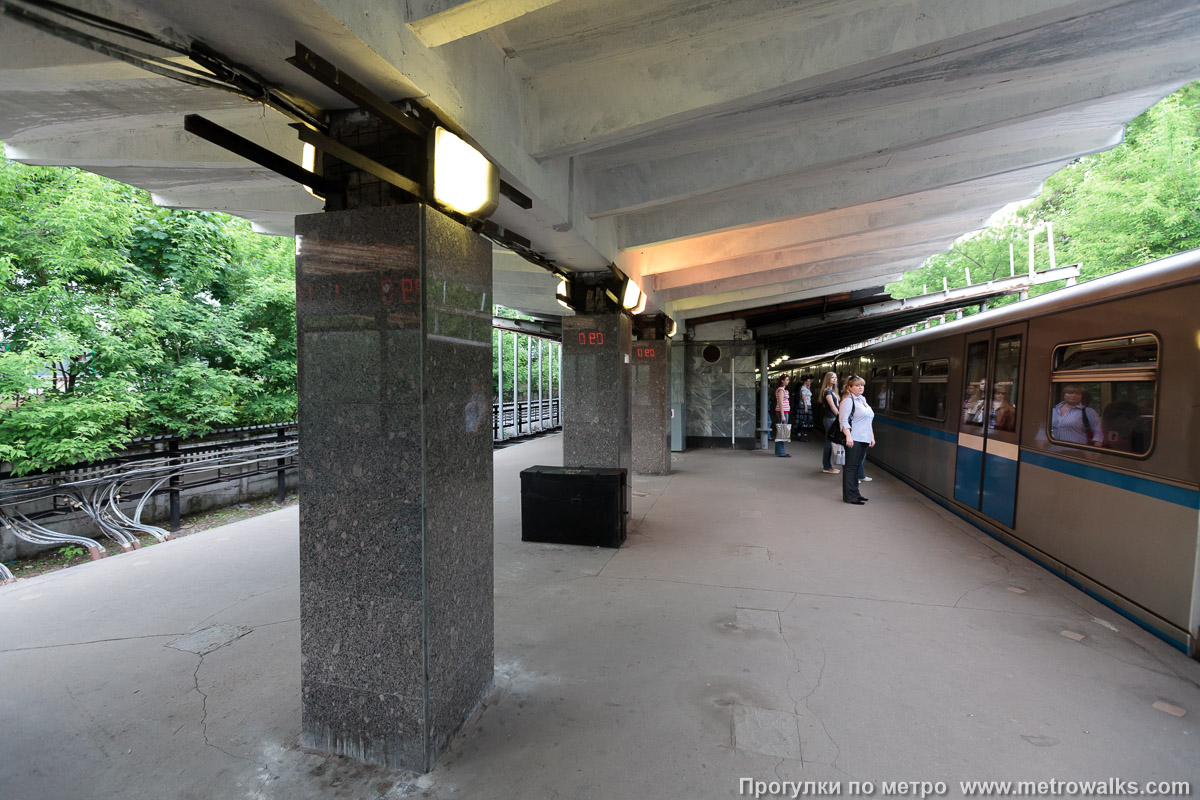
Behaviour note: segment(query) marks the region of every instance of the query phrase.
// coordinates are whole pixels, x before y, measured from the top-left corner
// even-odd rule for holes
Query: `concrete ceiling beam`
[[[641,275],[653,275],[710,263],[715,263],[870,232],[902,227],[953,214],[989,216],[1017,191],[1028,190],[1029,179],[1019,175],[1010,181],[974,182],[770,223],[624,251],[618,263],[623,269],[636,264]]]
[[[772,289],[779,292],[782,286],[784,291],[795,283],[822,276],[845,279],[853,279],[869,273],[881,265],[888,265],[903,261],[923,261],[930,253],[949,246],[955,237],[951,235],[939,239],[933,238],[914,244],[831,258],[820,261],[803,262],[776,269],[767,269],[738,276],[690,283],[669,289],[660,289],[659,293],[665,302],[675,302],[692,297],[717,296],[736,291]]]
[[[678,36],[680,26],[691,26],[685,12],[631,32],[628,18],[615,17],[613,22],[634,39],[617,60],[607,48],[589,59],[584,48],[589,37],[603,36],[612,26],[589,30],[542,50],[538,76],[529,82],[537,98],[536,125],[530,126],[529,152],[538,159],[576,155],[630,140],[655,130],[744,107],[751,98],[759,103],[867,75],[882,75],[917,61],[1036,31],[1062,17],[1079,17],[1079,4],[1066,0],[1022,0],[964,5],[956,0],[927,0],[919,5],[903,0],[846,0],[821,4],[811,13],[796,13],[794,8],[747,14],[740,3],[708,5],[700,13],[713,18],[691,35]],[[533,61],[540,54],[533,46],[514,50],[521,59]],[[1120,3],[1108,2],[1097,5],[1105,9]],[[644,38],[658,34],[653,46]]]
[[[1044,177],[1075,158],[1114,146],[1120,139],[1120,131],[1104,125],[1094,130],[1075,130],[1034,140],[985,134],[912,147],[902,151],[861,157],[843,163],[754,183],[649,211],[622,215],[617,222],[621,247],[625,248],[755,223],[765,219],[784,218],[881,200],[1026,170],[1030,182],[1027,190],[1001,202],[1012,201],[1035,191]]]
[[[73,125],[68,129],[40,129],[37,136],[14,136],[5,141],[9,157],[25,162],[76,166],[87,169],[91,166],[128,167],[159,166],[166,170],[203,165],[223,166],[248,163],[228,150],[183,130],[181,113],[121,117],[121,126],[86,129],[80,125]],[[302,159],[302,144],[285,116],[268,109],[260,109],[252,118],[245,115],[246,105],[243,100],[236,109],[205,109],[202,116],[299,165]]]
[[[877,253],[883,256],[899,247],[923,246],[927,248],[946,239],[958,237],[963,230],[980,227],[987,215],[976,212],[927,220],[907,226],[868,232],[798,247],[762,253],[654,275],[654,287],[658,290],[668,292],[724,281],[744,282],[758,279],[764,282],[777,282],[777,277],[801,266],[839,263],[839,260]]]
[[[732,118],[732,131],[713,132],[703,142],[677,141],[648,144],[623,155],[630,160],[618,166],[584,170],[593,193],[589,206],[591,215],[600,216],[642,210],[852,158],[901,151],[918,144],[966,136],[1011,138],[1019,125],[1021,136],[1042,137],[1048,133],[1109,126],[1115,136],[1125,121],[1200,73],[1194,61],[1182,66],[1178,57],[1155,50],[1139,61],[1126,60],[1118,73],[1096,58],[1088,59],[1087,67],[1061,75],[1034,76],[1018,73],[991,76],[999,85],[982,91],[975,81],[960,81],[967,89],[891,104],[884,89],[871,108],[825,116],[803,104],[769,119]]]
[[[243,183],[236,186],[212,187],[181,187],[151,194],[152,203],[167,208],[215,211],[226,213],[259,214],[269,213],[284,216],[292,216],[323,211],[324,201],[302,190],[292,191],[295,185],[282,186],[277,183],[265,181],[257,184]]]
[[[428,47],[437,47],[493,28],[553,4],[559,0],[435,0],[427,3],[401,3],[409,27]]]
[[[760,290],[735,292],[701,298],[691,298],[668,304],[669,313],[679,320],[726,314],[735,314],[765,307],[783,305],[826,295],[832,291],[843,292],[875,288],[897,279],[906,271],[920,265],[921,259],[909,262],[899,262],[853,279],[833,279],[824,276],[797,283],[787,291],[773,290]]]

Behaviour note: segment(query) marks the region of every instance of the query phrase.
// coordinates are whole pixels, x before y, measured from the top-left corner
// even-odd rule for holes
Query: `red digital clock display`
[[[604,336],[603,332],[594,331],[590,332],[578,332],[578,343],[581,345],[592,345],[596,346],[604,344]]]
[[[656,358],[656,351],[652,348],[635,348],[635,356],[639,358]]]

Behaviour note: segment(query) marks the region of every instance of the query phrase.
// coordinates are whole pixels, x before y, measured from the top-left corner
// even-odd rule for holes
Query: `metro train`
[[[876,445],[869,460],[1196,659],[1200,652],[1200,250],[1192,250],[1139,267],[906,336],[885,340],[803,368],[817,387],[824,372],[837,371],[840,387],[851,373],[866,379],[865,396],[875,409]]]

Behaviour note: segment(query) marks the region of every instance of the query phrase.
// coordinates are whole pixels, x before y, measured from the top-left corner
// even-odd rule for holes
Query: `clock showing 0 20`
[[[578,343],[581,345],[599,346],[604,344],[604,336],[603,332],[595,331],[589,332],[578,332]]]

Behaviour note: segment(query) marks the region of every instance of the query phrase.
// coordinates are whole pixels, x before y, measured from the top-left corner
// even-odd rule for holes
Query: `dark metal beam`
[[[527,320],[498,317],[493,316],[492,321],[492,327],[497,329],[516,332],[542,338],[561,341],[562,331],[561,322],[555,323],[550,323],[537,320]]]
[[[533,205],[533,200],[505,181],[501,180],[499,186],[499,193],[503,196],[507,198],[519,207],[525,210],[531,209]]]
[[[314,173],[271,151],[212,122],[201,116],[192,114],[184,117],[185,130],[244,158],[305,186],[323,197],[342,191],[341,185]]]
[[[365,86],[330,62],[316,54],[297,40],[295,44],[295,55],[285,60],[357,106],[369,112],[383,121],[414,134],[424,139],[430,131],[419,122],[393,106],[384,98]]]
[[[301,141],[312,145],[322,151],[409,193],[419,200],[424,200],[426,196],[425,187],[409,178],[387,167],[333,139],[310,129],[303,125],[296,124],[290,126],[296,130]]]

